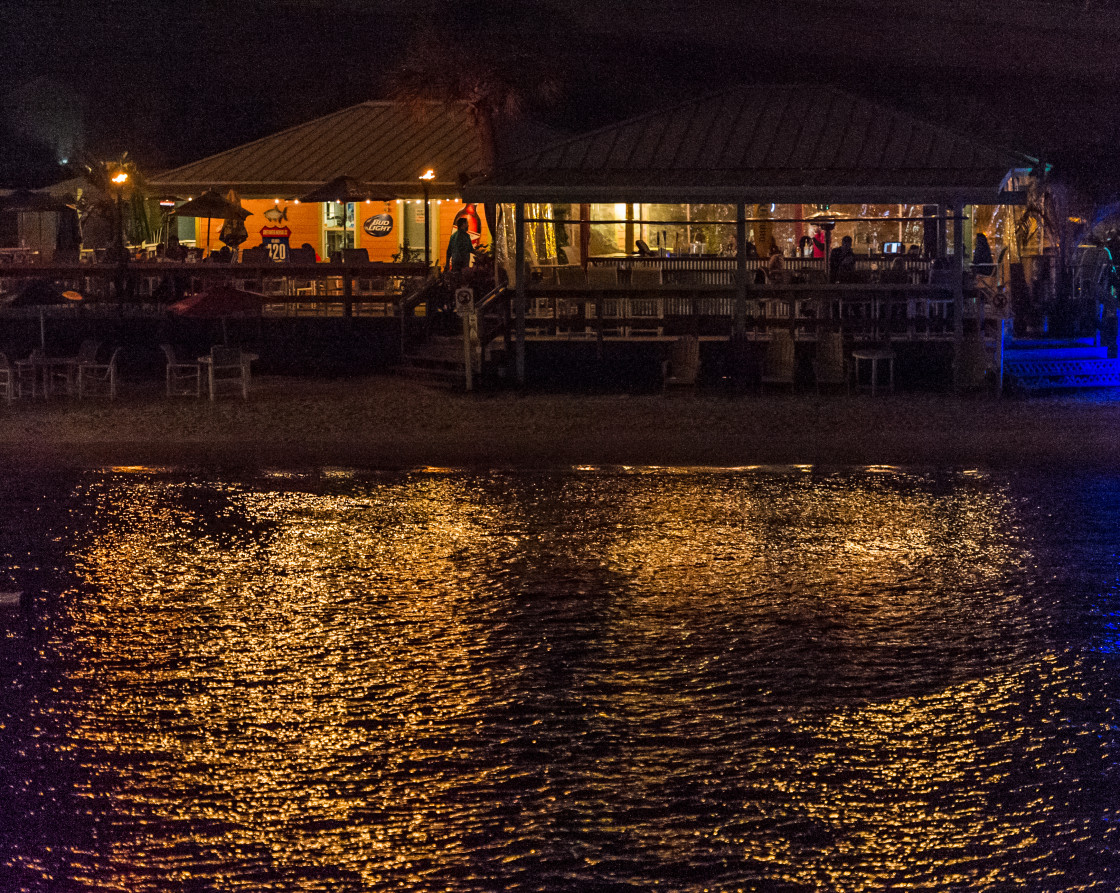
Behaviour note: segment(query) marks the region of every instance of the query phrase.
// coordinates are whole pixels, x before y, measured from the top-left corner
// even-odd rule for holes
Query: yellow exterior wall
[[[355,209],[355,246],[361,248],[365,248],[371,261],[380,262],[393,262],[393,257],[399,250],[400,228],[397,216],[397,206],[395,202],[376,202],[358,203]],[[393,217],[393,229],[387,236],[372,236],[366,233],[363,227],[366,220],[373,216],[387,214]]]
[[[259,246],[262,241],[260,232],[262,228],[274,226],[290,228],[289,246],[294,249],[305,243],[312,245],[321,258],[324,248],[323,225],[323,205],[318,203],[298,204],[292,202],[265,200],[245,200],[241,203],[245,209],[251,211],[252,215],[244,221],[250,238],[240,247],[249,248]],[[285,219],[274,224],[268,221],[264,214],[275,210],[286,213]]]
[[[323,223],[323,205],[318,203],[297,203],[283,200],[278,203],[270,199],[246,199],[241,205],[252,214],[245,221],[249,239],[239,247],[246,249],[262,245],[261,228],[274,226],[287,227],[291,230],[289,246],[295,248],[307,243],[313,246],[321,259],[325,260],[325,235]],[[415,212],[415,205],[393,202],[363,202],[355,205],[355,246],[367,249],[371,261],[391,262],[401,248],[402,215],[409,211]],[[455,216],[464,206],[460,201],[431,199],[431,210],[438,227],[432,241],[432,261],[442,265]],[[393,229],[386,237],[371,236],[364,231],[363,224],[369,217],[387,213],[393,218]],[[215,251],[222,247],[219,236],[224,221],[216,219],[210,221],[210,248]],[[206,247],[207,219],[195,218],[196,245]],[[482,229],[481,243],[488,245],[492,240],[481,205],[477,207]],[[286,211],[286,218],[273,224],[263,215],[273,210]]]

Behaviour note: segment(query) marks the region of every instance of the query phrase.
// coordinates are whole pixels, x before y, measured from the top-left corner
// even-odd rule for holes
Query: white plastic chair
[[[9,404],[14,399],[16,391],[16,381],[14,371],[10,365],[6,356],[0,352],[0,394]]]
[[[186,362],[179,358],[171,344],[162,344],[161,348],[167,360],[166,375],[167,396],[201,396],[201,365],[197,362]]]
[[[243,399],[248,399],[250,376],[250,360],[237,348],[214,346],[211,351],[208,373],[209,395],[211,400],[216,399],[220,392],[240,393]]]
[[[110,400],[115,399],[117,387],[117,361],[121,348],[115,348],[108,363],[100,364],[93,362],[79,362],[77,369],[78,393],[79,399],[100,395],[107,396]]]

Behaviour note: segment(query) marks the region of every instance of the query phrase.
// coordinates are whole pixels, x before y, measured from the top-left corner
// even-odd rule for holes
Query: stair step
[[[1108,348],[1104,346],[1067,347],[1063,346],[1030,348],[1024,349],[1017,346],[1012,348],[1005,348],[1004,353],[1005,362],[1014,361],[1073,360],[1108,359]]]
[[[1006,374],[1014,378],[1020,385],[1028,390],[1091,387],[1120,387],[1120,359],[1046,359],[1030,360],[1024,359],[1008,360],[1005,355],[1004,369]]]

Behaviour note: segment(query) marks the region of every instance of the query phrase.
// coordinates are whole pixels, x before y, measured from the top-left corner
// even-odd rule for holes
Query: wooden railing
[[[60,264],[48,263],[8,263],[0,265],[0,291],[15,292],[26,279],[44,279],[81,292],[87,304],[109,301],[121,304],[165,304],[217,282],[229,282],[238,287],[265,295],[269,302],[292,310],[301,307],[317,312],[338,304],[344,313],[354,304],[379,304],[387,315],[393,314],[410,281],[426,278],[430,269],[423,263],[241,263],[232,264],[140,261],[125,264],[99,263]]]
[[[527,334],[537,338],[674,338],[687,333],[712,338],[728,337],[735,316],[736,296],[734,289],[723,285],[708,285],[645,287],[624,285],[574,288],[540,284],[532,286],[527,293]],[[949,339],[954,335],[954,296],[948,287],[902,284],[802,284],[750,286],[746,302],[748,337],[765,337],[770,328],[789,328],[797,338],[815,338],[821,331],[842,329],[858,339]],[[993,319],[998,315],[975,288],[965,292],[965,319]]]

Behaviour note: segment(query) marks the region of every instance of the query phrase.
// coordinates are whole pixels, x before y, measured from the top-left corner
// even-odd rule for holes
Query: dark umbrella
[[[239,219],[243,221],[253,213],[231,202],[215,191],[211,189],[175,209],[174,214],[181,217],[208,218],[207,235],[207,250],[210,243],[210,219]]]
[[[237,213],[225,219],[219,237],[222,242],[233,250],[235,259],[237,249],[248,237],[247,229],[244,223],[245,218],[241,213]],[[236,208],[237,212],[243,211],[235,192],[231,190],[227,200]]]
[[[369,201],[391,201],[396,197],[382,190],[375,190],[371,185],[347,176],[340,176],[328,182],[304,196],[300,198],[300,202],[311,203],[323,203],[327,202],[350,203]]]
[[[65,202],[48,194],[24,189],[20,189],[0,197],[0,212],[7,211],[18,211],[48,213],[52,212],[60,213],[72,210]]]
[[[203,291],[189,296],[169,306],[169,312],[182,317],[201,319],[220,319],[222,323],[223,343],[228,343],[228,335],[226,325],[226,318],[259,315],[266,300],[264,295],[239,289],[225,284],[211,286]]]
[[[42,279],[31,279],[26,282],[17,293],[4,301],[7,307],[18,308],[39,307],[41,347],[45,349],[45,308],[49,306],[74,306],[84,298],[76,291],[64,290],[55,283]]]

